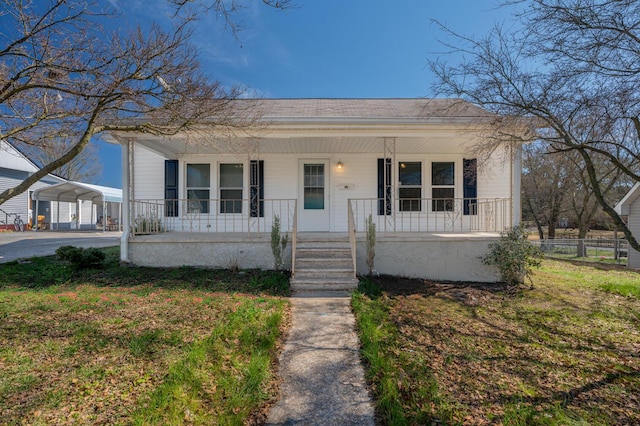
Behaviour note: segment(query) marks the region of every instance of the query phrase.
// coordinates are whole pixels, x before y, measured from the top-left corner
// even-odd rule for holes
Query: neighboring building
[[[479,162],[474,153],[497,116],[471,104],[456,99],[269,99],[260,101],[262,126],[229,137],[203,131],[199,136],[179,134],[173,137],[156,137],[148,134],[112,133],[111,141],[123,144],[125,203],[123,217],[130,217],[129,232],[125,232],[121,251],[123,260],[142,265],[161,266],[197,265],[210,267],[273,268],[269,235],[276,216],[289,237],[287,260],[296,281],[304,257],[300,247],[310,240],[348,240],[358,272],[366,273],[365,225],[370,215],[377,231],[375,269],[378,273],[446,280],[495,281],[499,274],[479,260],[502,230],[520,222],[520,145],[514,141],[493,152],[488,160]]]
[[[624,216],[628,216],[627,226],[636,238],[636,239],[640,239],[640,183],[636,183],[632,188],[615,207],[616,212],[620,215]],[[640,253],[629,246],[627,266],[634,268],[640,269]]]
[[[24,192],[12,198],[0,205],[0,229],[13,229],[14,219],[18,214],[25,224],[34,228],[39,216],[41,229],[67,230],[72,229],[95,229],[101,216],[108,215],[116,219],[120,217],[121,190],[67,181],[66,179],[50,174],[48,174]],[[29,176],[40,169],[31,161],[10,143],[0,140],[0,192],[16,186]],[[110,204],[103,203],[103,197],[96,197],[95,191],[106,192]],[[113,206],[116,192],[120,194],[117,206]],[[34,194],[41,193],[40,200],[36,203],[34,199]],[[68,188],[64,192],[59,188]]]

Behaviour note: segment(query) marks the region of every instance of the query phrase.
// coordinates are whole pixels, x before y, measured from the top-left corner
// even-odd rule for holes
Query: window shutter
[[[477,215],[477,159],[463,159],[463,215]]]
[[[392,193],[391,186],[391,159],[387,158],[388,159],[378,159],[378,215],[392,215],[391,194]]]
[[[165,189],[164,193],[165,203],[165,217],[178,217],[178,160],[165,160]]]
[[[264,217],[264,160],[250,160],[250,217]]]

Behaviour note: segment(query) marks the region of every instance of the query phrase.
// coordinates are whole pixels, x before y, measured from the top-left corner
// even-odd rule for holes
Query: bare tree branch
[[[57,150],[61,155],[46,161],[42,168],[19,185],[0,193],[0,204],[27,189],[38,180],[68,164],[85,149],[91,138],[105,131],[126,132],[140,132],[164,136],[185,132],[195,134],[206,132],[230,133],[231,129],[253,127],[259,117],[259,111],[248,101],[241,106],[233,100],[241,93],[237,88],[228,89],[204,73],[200,66],[196,49],[189,44],[194,18],[193,11],[210,11],[222,14],[226,25],[235,26],[238,10],[251,4],[253,0],[197,0],[193,1],[165,0],[177,9],[173,27],[168,31],[157,24],[110,32],[100,25],[106,20],[117,17],[116,11],[104,6],[100,0],[4,0],[3,30],[0,34],[0,138],[38,148],[48,141],[64,141],[64,149]],[[290,2],[262,0],[268,6],[283,10]]]
[[[465,57],[460,63],[451,65],[438,58],[430,64],[438,79],[433,88],[437,93],[461,97],[498,114],[532,119],[538,125],[537,138],[547,143],[551,151],[563,156],[574,152],[580,159],[594,197],[616,225],[625,235],[634,249],[640,250],[640,246],[612,206],[615,201],[608,198],[605,192],[614,188],[607,177],[610,169],[599,167],[597,163],[606,160],[618,170],[614,175],[625,181],[640,181],[640,3],[632,0],[516,0],[503,3],[524,6],[516,17],[520,22],[514,31],[498,26],[483,38],[475,39],[459,35],[448,29],[443,30],[456,41],[446,44],[449,50]],[[486,142],[485,149],[494,149],[493,145],[503,143],[504,133],[510,131],[506,126]]]

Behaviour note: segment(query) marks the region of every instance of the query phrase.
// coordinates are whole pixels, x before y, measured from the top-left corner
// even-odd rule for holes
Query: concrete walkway
[[[280,358],[281,398],[271,409],[266,425],[374,425],[374,410],[366,385],[359,354],[359,343],[355,330],[355,320],[350,308],[350,297],[344,293],[301,293],[292,297],[292,327]]]

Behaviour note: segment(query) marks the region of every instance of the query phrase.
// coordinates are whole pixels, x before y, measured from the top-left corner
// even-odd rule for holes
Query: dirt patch
[[[426,279],[402,278],[391,276],[382,275],[372,279],[388,297],[407,296],[413,295],[434,296],[440,294],[445,294],[463,301],[474,302],[474,299],[484,298],[490,295],[497,296],[518,292],[519,288],[500,283],[459,282],[434,281]]]

